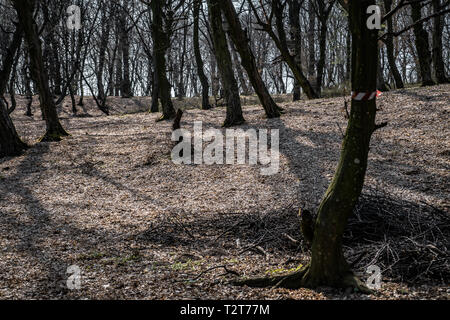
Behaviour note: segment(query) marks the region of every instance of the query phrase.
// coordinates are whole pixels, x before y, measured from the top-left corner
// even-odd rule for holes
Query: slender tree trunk
[[[159,80],[157,75],[157,71],[156,60],[155,61],[156,55],[156,48],[154,45],[153,50],[153,58],[152,62],[153,66],[153,70],[154,70],[152,74],[153,78],[152,79],[152,101],[151,105],[150,110],[151,113],[155,113],[159,112]]]
[[[315,77],[316,60],[315,57],[315,37],[316,15],[314,11],[314,0],[308,0],[308,6],[309,26],[307,35],[308,45],[308,79],[312,82]]]
[[[97,87],[98,93],[97,98],[102,101],[106,98],[105,97],[104,78],[103,80],[106,57],[106,53],[108,45],[110,32],[110,20],[104,11],[101,19],[102,29],[100,39],[99,58],[98,69],[96,74],[97,78]]]
[[[351,42],[351,31],[349,30],[347,34],[346,43],[346,67],[345,80],[348,82],[352,81],[351,80],[351,47],[352,47]]]
[[[430,53],[429,46],[428,34],[423,27],[423,23],[418,23],[420,24],[415,25],[413,29],[415,37],[415,42],[418,55],[420,71],[422,82],[422,86],[436,85],[432,78],[431,67],[432,58]],[[422,18],[421,9],[421,3],[411,3],[412,12],[412,16],[413,22],[417,22]]]
[[[321,20],[321,25],[319,37],[319,59],[317,65],[317,70],[316,89],[316,93],[320,96],[322,91],[323,77],[326,59],[326,41],[328,29],[327,24],[328,16],[327,14],[326,19],[324,16]]]
[[[263,107],[268,118],[280,117],[280,109],[276,104],[269,93],[262,79],[257,67],[254,55],[249,45],[249,40],[243,31],[238,17],[233,4],[231,0],[222,0],[216,2],[221,4],[225,16],[229,24],[231,37],[240,55],[242,64],[246,71],[254,89]]]
[[[443,16],[441,15],[433,18],[433,28],[432,45],[433,43],[432,53],[434,66],[434,70],[437,81],[441,84],[450,83],[450,79],[446,76],[444,60],[442,54],[443,52],[442,37],[444,25],[443,20]],[[440,11],[441,4],[441,0],[432,0],[433,8],[435,14]]]
[[[384,76],[382,63],[381,54],[380,54],[380,58],[378,59],[377,74],[377,89],[383,92],[389,91],[389,89],[385,81]],[[380,52],[382,52],[381,49],[380,47]]]
[[[251,95],[251,91],[247,84],[246,80],[244,76],[244,70],[242,69],[242,65],[235,48],[234,44],[231,40],[230,42],[230,46],[232,55],[233,64],[235,67],[237,76],[240,84],[241,90],[241,94],[245,96],[247,96]]]
[[[274,1],[274,10],[275,14],[276,26],[278,37],[274,32],[270,26],[266,26],[266,30],[274,41],[282,56],[284,60],[288,65],[293,73],[296,79],[309,99],[314,99],[319,97],[317,93],[303,72],[301,66],[296,63],[294,57],[290,54],[289,49],[287,43],[287,38],[284,26],[283,9],[280,0]]]
[[[177,74],[178,82],[178,91],[177,96],[180,101],[186,96],[186,92],[184,79],[185,73],[184,75],[185,69],[185,60],[187,48],[187,42],[188,26],[186,22],[183,27],[183,45],[181,53],[180,62],[178,66],[177,65],[177,70],[178,76]]]
[[[245,122],[244,117],[243,117],[238,85],[234,75],[231,56],[229,49],[225,32],[222,23],[221,2],[222,0],[208,0],[209,16],[216,59],[222,81],[222,85],[224,90],[225,100],[227,104],[227,115],[223,126],[228,127],[241,124]]]
[[[152,27],[151,25],[154,45],[154,54],[155,70],[159,90],[158,95],[162,105],[163,116],[159,120],[167,120],[175,118],[176,114],[171,98],[171,87],[166,75],[166,60],[165,55],[169,46],[169,36],[163,26],[163,5],[164,1],[160,0],[153,0],[151,3],[151,9],[153,14]]]
[[[394,43],[393,36],[389,34],[394,31],[393,28],[393,24],[392,19],[388,19],[386,23],[387,23],[387,29],[388,35],[385,41],[386,48],[389,67],[391,71],[395,82],[397,90],[398,89],[404,88],[404,84],[401,76],[396,64],[396,61],[394,53]],[[392,0],[384,0],[385,11],[390,12],[392,8]]]
[[[292,49],[294,56],[295,63],[298,65],[301,65],[301,40],[302,40],[301,36],[300,15],[301,6],[299,0],[289,0],[289,11],[290,33],[290,37],[292,45]],[[298,80],[294,79],[293,97],[293,101],[298,101],[301,97],[301,87]]]

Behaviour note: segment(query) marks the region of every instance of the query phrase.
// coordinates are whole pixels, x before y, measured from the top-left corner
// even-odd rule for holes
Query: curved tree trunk
[[[209,16],[214,46],[214,51],[217,63],[221,76],[225,99],[227,106],[227,112],[226,119],[224,123],[225,127],[241,124],[245,122],[244,117],[243,117],[238,85],[234,75],[231,56],[229,49],[225,32],[222,25],[222,17],[220,3],[223,0],[208,0]]]
[[[199,28],[200,30],[199,21],[201,0],[194,0],[194,10],[193,15],[194,19],[193,34],[193,41],[194,51],[197,68],[197,72],[201,83],[202,89],[202,109],[207,110],[211,108],[209,101],[209,87],[208,80],[204,72],[204,65],[203,60],[201,54],[199,40]]]

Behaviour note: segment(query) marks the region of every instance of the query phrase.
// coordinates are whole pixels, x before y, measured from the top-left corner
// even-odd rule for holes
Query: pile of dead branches
[[[380,267],[384,276],[395,281],[404,281],[412,284],[425,283],[433,280],[445,283],[450,277],[449,255],[448,250],[450,243],[450,217],[448,213],[425,203],[416,203],[395,198],[373,190],[364,194],[361,198],[353,216],[350,220],[344,242],[352,256],[358,256],[362,258],[355,264],[355,269],[365,270],[369,265],[376,265]]]

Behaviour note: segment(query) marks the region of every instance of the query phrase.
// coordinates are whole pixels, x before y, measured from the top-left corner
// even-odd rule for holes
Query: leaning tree
[[[375,122],[376,114],[376,96],[378,51],[378,30],[368,30],[366,23],[369,17],[367,13],[368,7],[375,4],[375,0],[339,1],[348,9],[352,39],[352,85],[353,95],[349,120],[347,129],[342,147],[340,160],[333,179],[320,204],[315,225],[312,243],[312,254],[310,263],[299,271],[287,276],[251,279],[236,282],[236,284],[259,287],[264,286],[277,286],[286,288],[313,287],[324,285],[336,287],[354,287],[364,291],[369,291],[353,274],[343,254],[342,240],[347,221],[355,207],[363,187],[367,165],[371,136],[378,127]]]
[[[46,133],[41,139],[41,141],[60,141],[62,136],[68,136],[68,134],[63,128],[59,120],[55,104],[49,86],[48,74],[44,65],[41,43],[39,37],[38,28],[34,18],[33,9],[35,6],[36,0],[16,0],[13,3],[18,15],[20,24],[23,29],[25,39],[26,39],[30,62],[32,77],[35,82],[38,89],[41,107],[46,124]]]

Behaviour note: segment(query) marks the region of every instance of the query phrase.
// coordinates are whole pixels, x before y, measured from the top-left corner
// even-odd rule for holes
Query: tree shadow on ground
[[[66,272],[68,267],[72,265],[74,261],[64,257],[64,252],[58,252],[63,248],[45,246],[45,241],[56,242],[60,244],[75,243],[81,246],[90,248],[98,246],[100,242],[108,242],[113,244],[118,235],[110,232],[106,233],[98,229],[79,228],[62,220],[58,221],[57,217],[53,214],[34,196],[32,188],[23,179],[26,175],[22,174],[31,167],[37,172],[43,173],[48,169],[43,166],[43,158],[49,151],[49,143],[40,143],[27,152],[26,156],[17,169],[18,174],[8,177],[6,183],[0,183],[0,193],[2,202],[8,201],[8,196],[17,196],[22,199],[22,203],[25,208],[22,215],[11,214],[4,209],[0,210],[0,227],[6,237],[14,239],[15,251],[20,255],[27,255],[27,261],[32,265],[37,264],[43,274],[43,280],[36,283],[29,283],[29,290],[23,294],[29,298],[65,298],[69,293],[66,281],[68,276]]]

